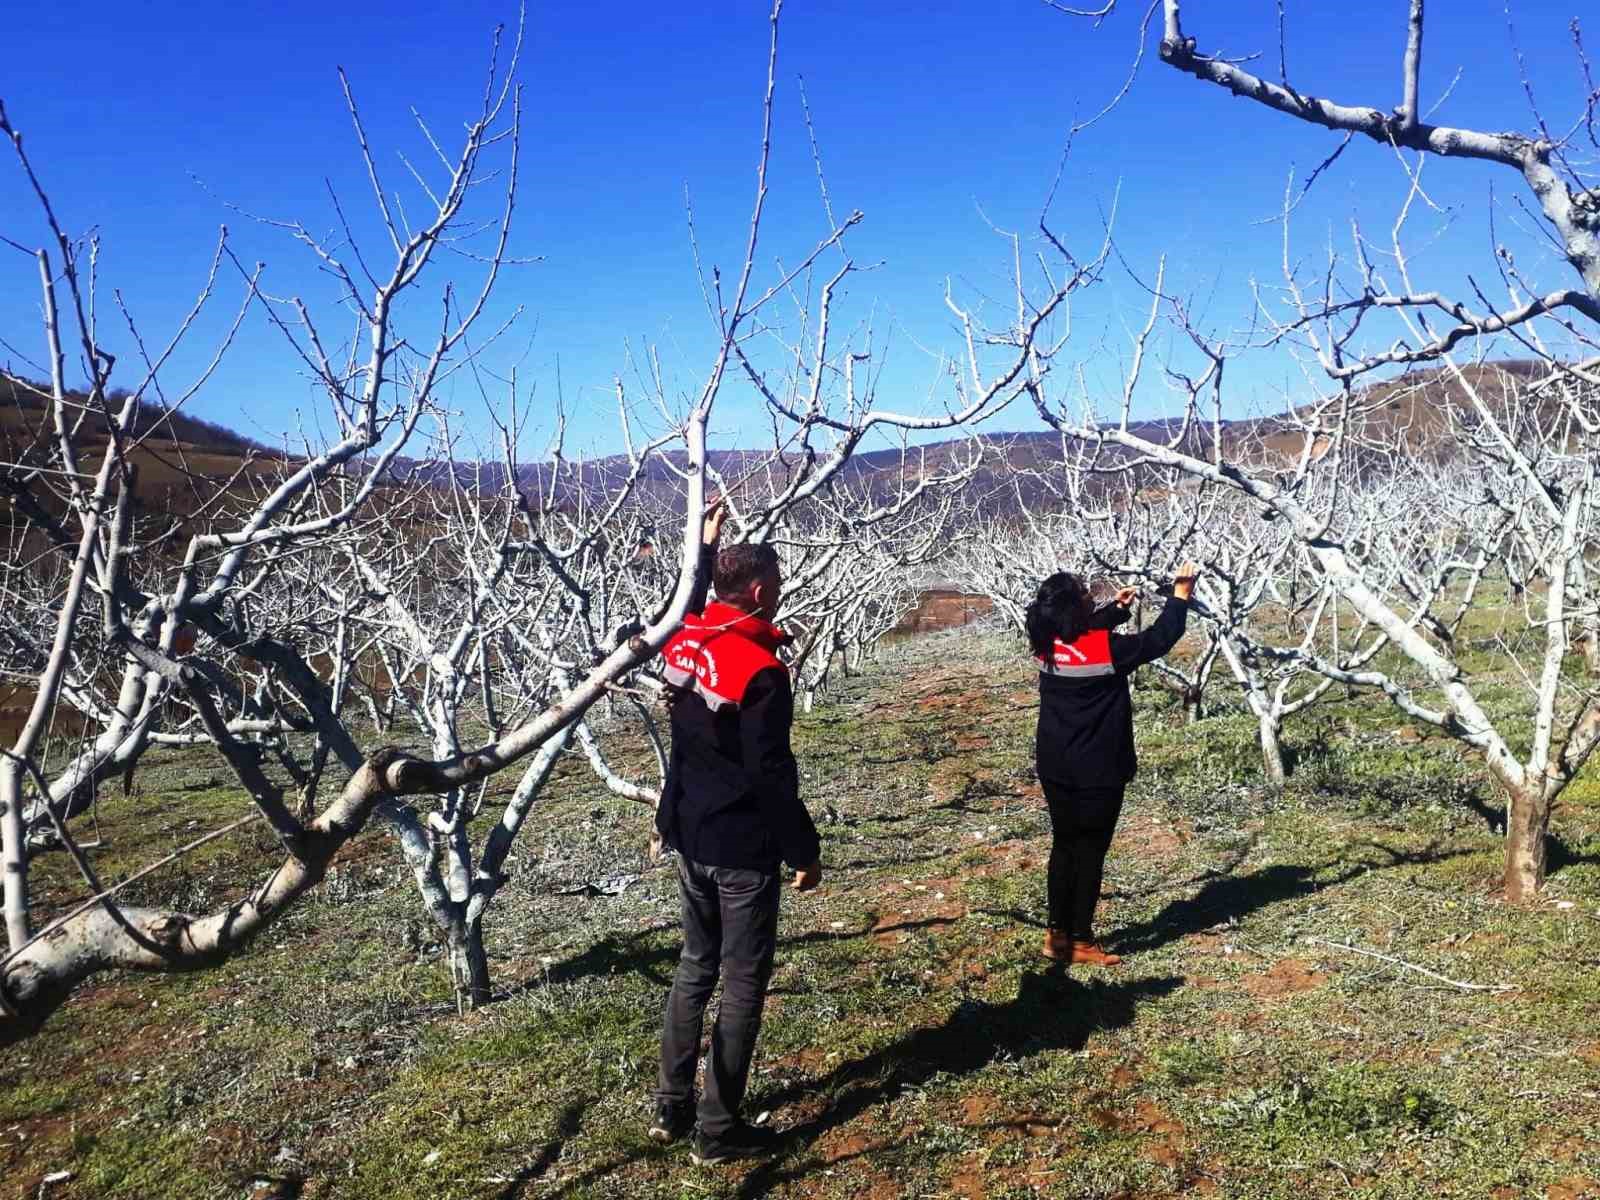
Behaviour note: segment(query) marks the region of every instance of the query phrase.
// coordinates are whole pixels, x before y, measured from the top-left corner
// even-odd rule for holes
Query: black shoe
[[[773,1152],[777,1141],[776,1133],[769,1128],[752,1126],[742,1121],[727,1130],[714,1136],[697,1131],[689,1152],[692,1162],[699,1166],[715,1165],[734,1160],[765,1156]]]
[[[656,1106],[654,1116],[648,1129],[648,1137],[661,1144],[671,1144],[690,1132],[694,1123],[694,1105],[685,1103],[659,1102]]]

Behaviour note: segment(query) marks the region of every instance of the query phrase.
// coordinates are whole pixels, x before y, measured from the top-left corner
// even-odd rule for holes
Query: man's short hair
[[[742,543],[721,549],[716,557],[713,574],[713,580],[717,596],[725,601],[747,598],[755,583],[768,571],[777,568],[779,561],[776,549],[772,545],[764,543]]]

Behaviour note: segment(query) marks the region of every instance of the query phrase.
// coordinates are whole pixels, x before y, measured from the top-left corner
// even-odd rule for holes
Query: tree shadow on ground
[[[529,1184],[539,1179],[559,1157],[566,1142],[579,1132],[582,1114],[587,1105],[583,1102],[571,1102],[563,1109],[557,1120],[554,1136],[540,1149],[534,1160],[518,1171],[503,1190],[496,1194],[495,1200],[512,1200],[525,1195]]]
[[[1260,839],[1261,834],[1259,830],[1250,834],[1245,841],[1225,854],[1221,866],[1207,867],[1197,873],[1177,881],[1168,880],[1148,887],[1129,889],[1115,888],[1102,893],[1103,897],[1124,900],[1138,899],[1178,890],[1213,880],[1232,877],[1236,869],[1252,854]]]
[[[1547,843],[1547,874],[1554,874],[1568,867],[1584,865],[1600,865],[1600,852],[1579,853],[1566,840],[1559,836],[1551,836]]]
[[[1489,805],[1475,790],[1465,792],[1462,798],[1465,805],[1484,821],[1489,831],[1497,835],[1503,835],[1506,831],[1506,814],[1504,805]]]
[[[301,1200],[308,1179],[304,1176],[292,1173],[277,1175],[264,1172],[254,1172],[247,1175],[243,1183],[251,1200]],[[47,1195],[47,1186],[41,1182],[39,1196]]]
[[[919,1029],[878,1051],[838,1067],[820,1080],[798,1081],[752,1098],[750,1107],[777,1109],[805,1098],[824,1096],[831,1100],[820,1113],[785,1132],[785,1145],[807,1145],[878,1105],[888,1103],[942,1075],[968,1076],[1001,1059],[1023,1059],[1048,1050],[1080,1051],[1094,1034],[1130,1024],[1140,1003],[1172,993],[1183,981],[1176,975],[1119,982],[1075,980],[1057,966],[1045,972],[1023,975],[1016,998],[996,1004],[967,999],[939,1026]],[[792,1157],[759,1164],[745,1176],[734,1196],[762,1197],[780,1186],[835,1165],[811,1153],[797,1163]]]
[[[548,986],[595,976],[637,974],[664,988],[670,988],[681,949],[681,934],[676,924],[625,934],[607,934],[577,955],[551,965],[547,970],[510,987],[496,996],[497,1001],[511,999]],[[779,939],[779,950],[818,943],[850,941],[874,935],[943,928],[955,922],[955,917],[938,916],[881,925],[873,918],[859,928],[812,930]],[[661,932],[670,933],[671,941],[664,945],[649,944]]]
[[[1474,852],[1469,850],[1441,851],[1431,846],[1418,851],[1399,851],[1370,840],[1358,843],[1378,851],[1391,860],[1383,864],[1345,863],[1335,875],[1325,875],[1339,860],[1317,864],[1277,864],[1240,876],[1229,876],[1213,879],[1192,896],[1173,901],[1148,920],[1122,928],[1106,937],[1109,947],[1121,953],[1149,952],[1192,934],[1235,921],[1279,903],[1305,897],[1345,883],[1370,872],[1439,862]]]
[[[1579,852],[1560,835],[1552,834],[1547,837],[1547,874],[1553,874],[1572,866],[1600,864],[1600,852]],[[1504,805],[1492,805],[1473,792],[1463,795],[1463,803],[1483,820],[1490,833],[1502,836],[1506,833],[1506,810]]]
[[[649,944],[659,930],[642,930],[634,933],[605,935],[579,954],[551,965],[545,971],[510,987],[496,996],[497,1000],[511,999],[548,986],[595,976],[604,976],[620,973],[636,973],[663,986],[670,986],[673,966],[680,954],[680,945],[676,940],[666,946]]]

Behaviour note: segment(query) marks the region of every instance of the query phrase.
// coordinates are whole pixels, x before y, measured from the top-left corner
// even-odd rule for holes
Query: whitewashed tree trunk
[[[1265,713],[1258,716],[1258,733],[1263,759],[1264,778],[1272,789],[1282,790],[1288,779],[1280,737],[1280,726],[1275,714]]]

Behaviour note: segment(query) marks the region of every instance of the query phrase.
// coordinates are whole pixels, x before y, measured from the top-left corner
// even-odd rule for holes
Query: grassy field
[[[761,1165],[702,1170],[644,1138],[659,1016],[677,950],[672,868],[646,864],[643,810],[607,796],[574,759],[529,824],[489,930],[500,1000],[477,1014],[456,1016],[439,952],[396,851],[377,828],[363,834],[316,897],[226,967],[189,978],[101,977],[0,1068],[0,1196],[37,1197],[47,1173],[72,1172],[48,1197],[985,1197],[1582,1197],[1600,1188],[1600,778],[1593,767],[1558,808],[1555,866],[1542,904],[1515,910],[1499,902],[1496,799],[1479,766],[1445,738],[1402,726],[1380,698],[1345,699],[1314,710],[1287,730],[1298,769],[1284,796],[1262,790],[1253,723],[1234,707],[1189,727],[1166,692],[1137,691],[1142,764],[1108,867],[1101,929],[1128,961],[1111,972],[1055,969],[1038,956],[1048,824],[1031,768],[1036,686],[1012,640],[940,634],[905,643],[799,724],[796,743],[829,874],[817,896],[785,895],[780,954],[749,1104],[786,1134],[781,1155]],[[222,766],[183,775],[172,765],[144,774],[145,796],[102,803],[99,866],[109,877],[242,811]],[[145,900],[211,906],[271,858],[260,832],[230,836],[148,882]],[[62,902],[77,889],[57,855],[38,870]],[[584,886],[639,875],[614,897]]]

